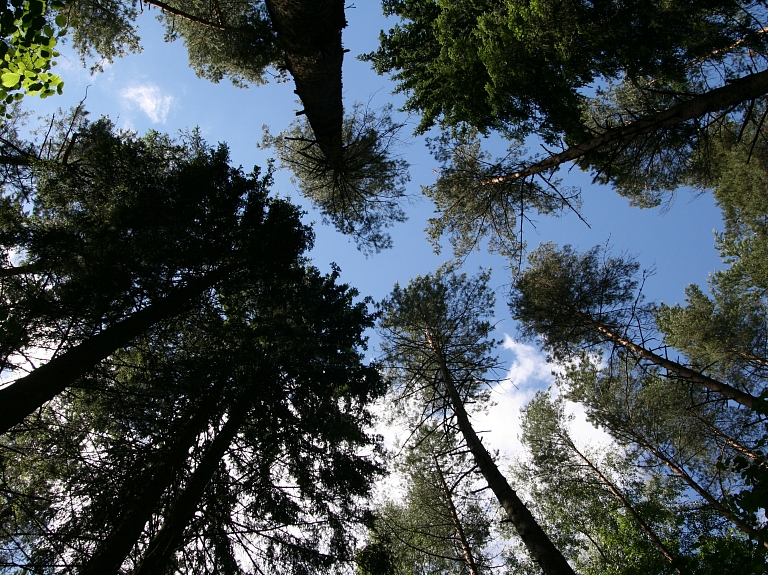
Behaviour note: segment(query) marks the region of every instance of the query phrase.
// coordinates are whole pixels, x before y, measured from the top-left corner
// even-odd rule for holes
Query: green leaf
[[[67,24],[67,19],[66,15],[62,14],[60,14],[56,16],[55,20],[55,24],[60,27],[65,27]]]
[[[21,75],[17,73],[7,72],[0,76],[0,81],[4,87],[12,88],[15,87],[19,82]]]

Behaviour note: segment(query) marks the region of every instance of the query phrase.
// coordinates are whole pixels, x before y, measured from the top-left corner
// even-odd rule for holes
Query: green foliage
[[[709,281],[709,296],[699,286],[691,285],[686,288],[686,304],[672,306],[661,304],[655,310],[656,322],[663,333],[665,342],[684,353],[697,368],[705,366],[711,371],[739,382],[740,386],[758,396],[764,392],[768,352],[768,334],[766,330],[768,319],[768,269],[765,264],[768,253],[768,229],[764,218],[768,208],[764,196],[768,180],[764,147],[753,148],[745,141],[724,144],[720,149],[712,178],[713,192],[723,214],[724,231],[716,233],[717,246],[726,268],[713,273]]]
[[[662,476],[642,472],[627,461],[625,453],[613,446],[597,448],[572,438],[569,429],[570,419],[565,413],[563,397],[553,398],[550,392],[538,392],[523,410],[521,440],[532,457],[515,467],[515,473],[529,494],[535,512],[562,550],[581,574],[622,573],[675,573],[674,568],[657,549],[627,507],[638,513],[649,530],[664,539],[676,554],[679,540],[685,529],[685,520],[681,507],[681,490]],[[623,504],[610,490],[608,483],[624,498]]]
[[[750,542],[749,538],[763,542],[758,509],[739,508],[734,502],[747,483],[738,471],[722,463],[723,456],[728,459],[748,453],[762,461],[759,445],[764,441],[760,424],[755,415],[731,406],[710,402],[701,391],[687,388],[679,382],[629,361],[613,361],[603,368],[587,361],[568,369],[560,381],[570,399],[584,404],[588,417],[594,424],[604,427],[626,451],[628,463],[642,469],[657,469],[656,473],[669,472],[681,490],[688,489],[689,502],[683,501],[687,525],[684,532],[687,538],[680,543],[681,555],[697,557],[699,547],[710,538],[722,538],[723,542],[735,537],[745,555],[765,556],[762,543]],[[698,519],[689,511],[698,509],[714,516],[714,521]],[[697,561],[709,562],[708,557],[698,557]]]
[[[139,561],[156,529],[173,511],[175,501],[236,403],[254,405],[198,505],[201,514],[185,528],[184,544],[175,558],[176,570],[189,573],[219,567],[225,560],[237,566],[237,573],[260,568],[296,573],[325,571],[337,560],[350,558],[354,542],[349,523],[362,513],[360,501],[381,469],[373,459],[359,455],[373,440],[364,430],[372,422],[365,406],[382,391],[377,371],[361,364],[362,331],[372,322],[364,303],[352,303],[356,292],[311,268],[296,268],[268,282],[239,284],[240,293],[213,295],[191,314],[152,333],[114,357],[76,391],[47,407],[33,425],[8,439],[3,449],[7,462],[3,496],[22,506],[14,521],[28,518],[36,524],[33,540],[23,545],[14,536],[20,528],[12,522],[6,524],[8,536],[3,539],[4,561],[26,553],[29,568],[45,569],[64,560],[74,566],[83,564],[103,544],[155,476],[160,476],[166,460],[183,453],[182,463],[158,500],[152,502],[151,521],[134,545],[125,565]],[[19,490],[18,474],[40,476],[37,491]],[[180,442],[181,428],[196,424],[192,449]],[[47,498],[46,505],[38,513],[23,505],[35,496]],[[66,492],[56,490],[65,481]]]
[[[168,2],[169,7],[179,10],[178,15],[166,10],[158,19],[166,23],[166,41],[172,41],[182,38],[188,51],[190,65],[199,77],[218,82],[227,76],[237,87],[243,87],[249,82],[257,85],[267,83],[267,75],[277,76],[266,70],[271,67],[283,70],[283,56],[264,1],[248,2],[234,2],[214,5],[209,2],[196,1],[192,2]],[[277,74],[278,79],[282,79],[284,71]]]
[[[307,264],[302,254],[311,246],[312,232],[300,223],[298,208],[267,196],[271,178],[229,167],[226,147],[211,148],[194,132],[177,142],[153,132],[143,138],[116,132],[107,120],[79,126],[65,162],[41,161],[34,166],[36,187],[20,209],[3,229],[35,269],[2,278],[6,303],[26,313],[28,333],[65,348],[147,303],[175,284],[223,265],[231,270],[225,282],[190,301],[182,313],[157,324],[1,439],[0,451],[0,501],[3,505],[0,566],[12,570],[80,572],[92,557],[109,545],[126,517],[138,509],[144,516],[137,532],[126,540],[123,569],[135,568],[160,526],[173,517],[181,496],[225,425],[243,408],[246,414],[223,457],[216,464],[190,519],[181,518],[182,537],[167,569],[189,574],[227,568],[231,574],[267,570],[298,574],[329,571],[338,560],[351,561],[355,543],[349,527],[364,515],[363,501],[380,471],[368,405],[384,391],[379,370],[363,363],[364,334],[376,319],[354,289],[338,282],[339,270],[325,276]],[[43,293],[47,308],[36,305]]]
[[[448,400],[435,375],[440,370],[439,357],[445,361],[462,396],[483,400],[485,378],[497,368],[497,358],[491,355],[498,342],[489,338],[495,297],[488,285],[491,272],[481,272],[475,277],[454,273],[450,267],[443,266],[434,273],[412,279],[404,289],[396,285],[391,295],[379,304],[382,315],[379,325],[382,337],[383,362],[401,397],[415,398],[427,413],[436,412],[447,408]]]
[[[538,215],[556,215],[568,208],[576,210],[580,203],[578,190],[562,186],[548,174],[510,181],[506,176],[520,168],[525,151],[519,143],[510,145],[507,156],[496,159],[482,151],[480,138],[474,131],[449,137],[445,134],[432,143],[433,156],[441,163],[437,182],[431,186],[423,186],[422,191],[435,205],[438,216],[429,219],[428,236],[436,251],[440,250],[440,240],[447,234],[456,260],[464,259],[473,249],[479,249],[483,239],[488,238],[488,250],[499,254],[511,261],[519,261],[525,248],[522,236],[522,225],[532,212]]]
[[[530,267],[516,279],[509,303],[514,317],[522,322],[521,331],[527,337],[538,336],[552,358],[568,363],[561,381],[569,399],[583,403],[592,422],[605,427],[626,451],[626,464],[638,468],[666,467],[677,480],[679,489],[691,489],[702,503],[691,502],[678,491],[674,522],[680,563],[698,573],[716,569],[717,561],[704,548],[715,540],[761,573],[765,566],[765,554],[758,549],[766,537],[758,519],[765,488],[762,409],[744,410],[711,395],[682,372],[684,365],[668,361],[669,351],[659,354],[650,342],[660,337],[683,353],[694,374],[704,372],[738,390],[759,397],[765,386],[764,336],[765,309],[758,265],[752,266],[755,277],[739,266],[738,250],[726,252],[732,267],[712,275],[712,299],[695,286],[687,288],[688,306],[640,306],[637,275],[638,265],[629,257],[611,257],[604,248],[594,248],[583,255],[545,243],[530,255]],[[725,167],[743,166],[746,174],[761,167],[749,167],[747,145],[716,157],[722,185],[728,193],[716,197],[725,211],[727,246],[759,245],[763,219],[745,205],[753,186],[760,187],[761,177],[740,179]],[[698,518],[691,510],[699,507],[720,518],[717,523]],[[539,455],[549,465],[551,443]],[[742,181],[744,194],[734,191]],[[559,503],[553,503],[552,512],[557,513]],[[729,530],[736,529],[742,533],[734,536]],[[534,465],[543,466],[534,456]]]
[[[699,369],[705,367],[722,378],[727,378],[754,395],[765,397],[768,362],[768,299],[768,271],[765,258],[768,254],[768,230],[765,219],[768,207],[764,196],[768,181],[764,145],[751,145],[746,140],[721,147],[713,177],[713,193],[723,213],[725,231],[716,233],[717,246],[726,268],[710,275],[708,296],[696,285],[687,286],[685,305],[658,305],[655,310],[656,321],[666,343],[681,351]],[[766,430],[763,423],[756,423],[754,433],[758,434],[752,454],[732,453],[719,457],[719,466],[725,472],[740,475],[742,489],[730,496],[729,501],[746,513],[754,514],[763,507],[768,487],[765,458]]]
[[[581,169],[592,172],[596,182],[612,185],[619,194],[629,199],[631,205],[642,208],[656,207],[668,202],[675,191],[682,186],[706,187],[713,158],[712,142],[731,135],[734,119],[745,122],[755,122],[759,116],[745,106],[740,106],[725,115],[719,112],[704,117],[659,128],[643,135],[582,157],[577,163]],[[597,135],[609,129],[618,128],[653,112],[668,109],[681,104],[695,95],[708,92],[707,82],[693,81],[689,84],[667,86],[652,78],[633,83],[625,81],[611,82],[597,90],[595,96],[589,100],[582,114],[583,122]]]
[[[515,280],[509,303],[513,319],[520,321],[520,332],[527,338],[542,337],[542,343],[551,357],[561,361],[577,355],[582,345],[589,347],[603,342],[605,338],[594,325],[600,324],[615,332],[623,333],[640,310],[637,305],[637,273],[639,265],[627,256],[612,256],[606,247],[598,246],[581,255],[569,246],[561,248],[547,242],[528,255],[529,268]]]
[[[45,0],[5,0],[0,13],[0,34],[3,38],[0,42],[0,115],[6,116],[8,105],[26,95],[38,95],[43,98],[62,92],[63,82],[59,76],[50,72],[55,63],[57,38],[65,34],[67,27],[67,18],[61,13],[51,21],[50,10],[62,10],[65,4],[59,0],[55,0],[49,5]]]
[[[157,16],[166,26],[166,41],[172,41],[182,38],[187,48],[191,66],[199,76],[217,82],[228,76],[235,86],[244,87],[247,83],[264,84],[269,66],[283,66],[282,52],[278,47],[275,35],[264,2],[213,4],[202,2],[170,2],[162,2],[163,13]],[[84,57],[99,56],[110,62],[131,52],[141,51],[140,40],[134,22],[140,12],[135,4],[121,0],[108,0],[97,3],[75,0],[67,5],[67,13],[73,28],[72,40],[74,48]]]
[[[83,1],[73,1],[67,4],[67,14],[72,31],[71,36],[73,48],[84,58],[102,58],[108,62],[113,62],[114,58],[141,51],[140,39],[133,24],[140,12],[136,5],[118,0],[104,0],[98,3]],[[91,71],[101,71],[101,62],[96,62]]]
[[[394,464],[404,484],[404,492],[394,497],[390,496],[374,510],[375,522],[369,534],[371,538],[370,549],[383,554],[384,565],[388,565],[391,575],[407,575],[414,572],[427,574],[470,573],[467,558],[461,542],[462,537],[468,545],[477,573],[486,573],[492,565],[486,549],[491,539],[491,517],[487,503],[476,493],[472,493],[472,464],[458,439],[445,432],[439,422],[426,424],[415,432]]]
[[[381,38],[380,49],[365,56],[380,73],[390,72],[398,83],[398,91],[407,93],[406,109],[422,114],[421,132],[438,122],[451,127],[466,123],[481,130],[496,129],[520,136],[535,132],[553,143],[564,135],[571,142],[582,141],[589,132],[581,122],[581,110],[586,101],[583,91],[598,81],[625,78],[630,83],[651,77],[664,86],[686,82],[688,75],[698,73],[690,64],[709,59],[722,60],[735,43],[742,53],[748,48],[764,54],[764,41],[757,29],[759,20],[749,18],[759,7],[750,2],[628,2],[616,3],[573,0],[530,2],[514,0],[486,0],[470,3],[454,1],[385,0],[384,12],[404,19]]]
[[[313,240],[309,229],[291,223],[280,240],[270,239],[271,230],[298,220],[294,206],[266,198],[272,174],[246,174],[229,166],[227,147],[210,148],[194,132],[178,143],[154,132],[141,139],[129,133],[116,133],[108,119],[91,124],[75,119],[68,127],[72,134],[59,134],[61,145],[51,159],[36,161],[29,170],[34,189],[6,187],[3,229],[0,240],[8,266],[10,253],[20,255],[22,270],[29,265],[35,273],[12,273],[3,280],[4,306],[22,327],[22,337],[2,344],[4,363],[23,346],[62,349],[62,333],[67,333],[64,349],[124,317],[209,269],[234,263],[242,269],[243,258],[262,260],[269,249],[277,250],[268,258],[299,253]]]
[[[261,146],[274,148],[282,165],[293,172],[295,183],[304,197],[310,200],[339,231],[352,236],[360,249],[369,254],[391,247],[391,237],[383,230],[406,219],[400,203],[405,194],[404,185],[409,179],[407,162],[393,153],[402,124],[394,123],[390,115],[391,105],[376,113],[357,103],[343,122],[343,156],[337,160],[326,155],[321,149],[307,121],[296,122],[288,131],[273,136],[266,130]]]

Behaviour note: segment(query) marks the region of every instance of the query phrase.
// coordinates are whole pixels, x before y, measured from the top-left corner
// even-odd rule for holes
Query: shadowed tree
[[[363,517],[362,500],[381,469],[374,456],[360,454],[373,448],[373,439],[365,430],[373,423],[366,406],[383,391],[378,370],[362,363],[365,329],[371,327],[374,318],[349,286],[337,284],[338,270],[326,277],[307,265],[299,252],[288,262],[276,251],[271,266],[255,258],[250,262],[260,270],[232,275],[216,286],[202,291],[189,312],[160,321],[107,359],[6,436],[3,452],[3,497],[14,513],[5,517],[2,559],[7,567],[66,570],[81,573],[153,572],[215,570],[227,564],[233,574],[268,569],[297,573],[328,571],[338,561],[350,561],[355,541],[348,526]],[[241,243],[261,241],[244,236]]]
[[[521,332],[528,338],[539,337],[548,353],[557,360],[564,360],[578,355],[583,348],[597,351],[604,347],[619,346],[642,361],[662,367],[681,380],[710,390],[752,409],[761,409],[764,402],[758,397],[762,391],[759,383],[736,380],[731,384],[675,361],[645,346],[646,339],[651,337],[648,324],[649,309],[639,305],[636,276],[639,266],[629,257],[610,257],[606,248],[598,247],[579,255],[569,245],[560,250],[552,244],[544,244],[529,255],[529,268],[515,280],[509,302],[513,318],[521,322]]]
[[[289,134],[287,142],[273,140],[284,163],[293,170],[301,190],[341,232],[353,235],[361,248],[373,253],[388,246],[391,240],[381,230],[404,219],[398,203],[407,174],[407,164],[396,156],[391,144],[399,127],[385,110],[378,118],[370,111],[363,112],[356,107],[345,117],[342,99],[342,29],[347,26],[343,1],[271,0],[238,3],[170,2],[151,1],[146,4],[161,8],[169,40],[183,38],[190,57],[190,64],[200,76],[218,82],[226,76],[237,86],[265,83],[270,75],[281,79],[287,71],[293,78],[303,109],[296,113],[306,121]],[[92,49],[109,58],[138,47],[133,21],[137,15],[135,7],[118,2],[95,5],[88,2],[74,2],[66,8],[75,23],[74,45],[84,54]]]
[[[142,140],[129,135],[116,135],[108,122],[101,121],[79,130],[67,163],[43,160],[35,170],[35,195],[5,196],[3,251],[21,254],[26,271],[2,277],[5,311],[18,329],[1,343],[5,369],[28,369],[25,349],[48,350],[49,362],[0,390],[4,400],[14,407],[3,412],[1,428],[5,431],[72,383],[99,362],[156,323],[187,309],[212,286],[225,279],[231,284],[271,276],[290,265],[311,241],[310,231],[299,223],[296,207],[267,197],[271,174],[261,177],[256,172],[248,177],[228,165],[227,147],[209,148],[194,134],[187,142],[175,143],[155,133]]]

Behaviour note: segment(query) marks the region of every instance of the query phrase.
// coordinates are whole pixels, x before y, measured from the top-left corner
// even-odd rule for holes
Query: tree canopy
[[[481,130],[495,129],[523,135],[534,132],[550,140],[563,137],[570,143],[579,143],[591,134],[581,114],[588,101],[582,90],[598,81],[616,80],[640,86],[652,79],[654,90],[681,90],[703,80],[707,65],[717,66],[729,60],[731,51],[765,53],[765,40],[752,15],[761,8],[758,2],[583,2],[578,0],[532,3],[509,0],[490,0],[473,3],[384,0],[385,13],[398,16],[404,21],[381,35],[381,48],[365,56],[381,72],[392,72],[400,90],[409,96],[405,107],[422,115],[421,131],[439,122],[451,126],[467,123]]]
[[[0,105],[0,116],[6,116],[7,106],[25,95],[38,95],[44,98],[63,91],[63,81],[59,76],[51,73],[52,67],[57,63],[53,58],[59,55],[56,51],[57,38],[65,34],[67,21],[66,17],[60,14],[53,18],[49,17],[51,10],[59,10],[64,7],[64,3],[56,1],[49,3],[43,0],[5,0],[0,13]]]
[[[682,185],[709,188],[713,141],[727,137],[763,144],[764,96],[768,91],[763,3],[757,2],[519,2],[515,0],[467,2],[384,1],[384,13],[402,18],[389,32],[382,32],[380,48],[364,56],[379,73],[388,73],[407,97],[404,110],[421,115],[417,133],[438,126],[445,134],[435,152],[442,165],[435,184],[424,189],[437,205],[437,216],[430,221],[429,233],[436,244],[447,235],[459,260],[487,239],[489,248],[507,257],[517,257],[524,245],[519,232],[529,214],[556,214],[580,208],[580,190],[562,186],[555,174],[560,166],[571,161],[591,173],[597,182],[610,183],[637,206],[657,206]],[[481,149],[472,131],[486,135],[493,131],[511,141],[508,155],[496,158]],[[545,145],[545,154],[528,154],[533,135]]]
[[[2,12],[0,160],[0,496],[0,570],[10,573],[291,573],[530,575],[765,573],[768,559],[768,480],[766,190],[768,183],[766,5],[764,1],[383,0],[385,13],[401,18],[364,59],[394,79],[429,146],[439,168],[434,182],[421,188],[435,208],[427,233],[436,251],[448,237],[455,260],[395,287],[377,306],[344,282],[338,265],[323,274],[306,257],[315,239],[299,208],[271,193],[273,171],[232,167],[227,145],[210,146],[195,128],[176,137],[120,131],[106,118],[90,122],[81,105],[29,134],[19,101],[23,94],[51,95],[63,85],[51,72],[57,38],[69,39],[81,55],[115,58],[140,49],[136,17],[150,6],[165,26],[167,41],[182,40],[198,76],[238,87],[290,80],[301,105],[291,126],[274,136],[266,127],[260,147],[270,148],[323,219],[354,239],[367,256],[392,245],[387,228],[405,219],[409,162],[396,150],[405,122],[388,105],[376,110],[341,100],[347,5],[337,0],[259,0],[237,3],[166,0],[51,3],[14,0]],[[579,212],[587,198],[561,169],[570,162],[641,207],[660,206],[683,186],[713,195],[724,219],[715,241],[724,264],[704,285],[689,285],[682,304],[646,300],[647,272],[637,257],[604,244],[587,250],[547,241],[528,254],[523,229],[535,216]],[[462,274],[463,259],[480,247],[501,256],[512,273],[503,290],[519,335],[543,349],[554,375],[549,391],[525,389],[518,459],[496,450],[479,421],[504,377],[494,334],[496,294],[486,272]],[[388,417],[404,427],[405,438],[386,454],[375,426]],[[571,427],[574,411],[604,431],[602,444],[588,445]],[[390,469],[390,488],[374,501],[374,483]],[[367,330],[378,327],[378,350],[367,351]],[[631,253],[643,249],[641,229]]]
[[[6,182],[3,247],[7,266],[2,279],[6,301],[4,369],[31,372],[0,390],[4,397],[41,397],[25,412],[10,409],[2,445],[2,541],[0,560],[6,569],[79,572],[195,572],[204,565],[240,573],[265,568],[301,573],[329,570],[337,561],[350,561],[355,544],[349,525],[360,521],[371,481],[380,473],[367,405],[383,391],[379,371],[363,363],[364,331],[374,323],[366,301],[356,301],[357,291],[338,282],[339,270],[325,276],[309,265],[302,253],[312,244],[311,230],[300,223],[298,210],[285,201],[268,197],[271,175],[247,174],[229,165],[227,147],[211,148],[194,132],[178,142],[153,132],[143,138],[116,132],[108,121],[82,121],[60,144],[67,154],[29,161],[29,187],[15,189]],[[36,368],[29,353],[49,355],[47,363]],[[99,347],[86,359],[76,354]]]

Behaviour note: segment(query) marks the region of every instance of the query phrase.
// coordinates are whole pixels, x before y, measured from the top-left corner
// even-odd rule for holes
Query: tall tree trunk
[[[655,456],[675,474],[679,477],[692,489],[697,493],[718,512],[744,533],[768,548],[768,542],[762,536],[759,531],[750,526],[735,513],[724,505],[715,497],[701,485],[681,467],[679,466],[660,449],[651,444],[647,439],[627,426],[624,431],[632,437],[641,446],[648,450]]]
[[[487,180],[486,185],[508,183],[553,169],[566,162],[576,160],[590,154],[631,140],[635,138],[676,124],[735,106],[742,102],[752,100],[768,93],[768,70],[738,79],[724,86],[694,97],[687,101],[660,112],[646,116],[622,126],[606,130],[603,134],[551,156],[544,160],[513,173]]]
[[[610,340],[633,352],[638,356],[664,368],[693,383],[700,385],[709,390],[719,393],[725,397],[756,411],[767,403],[759,398],[742,391],[732,386],[714,379],[655,353],[619,335],[593,319],[587,314],[572,310],[574,314],[582,318]]]
[[[477,465],[491,489],[504,509],[509,520],[514,526],[530,553],[546,575],[576,575],[561,553],[554,545],[502,474],[472,427],[460,396],[453,383],[452,377],[440,350],[433,342],[428,333],[427,341],[437,359],[441,376],[460,430]]]
[[[598,478],[601,483],[608,489],[625,509],[632,517],[641,529],[652,542],[669,563],[673,565],[676,572],[681,573],[680,569],[675,566],[675,557],[652,529],[639,514],[631,503],[626,499],[618,488],[579,450],[569,437],[565,436],[560,437],[566,444],[589,468]]]
[[[204,455],[168,514],[162,526],[150,543],[140,563],[133,571],[132,575],[164,574],[167,563],[181,544],[184,531],[196,511],[205,489],[215,473],[222,458],[229,448],[232,441],[243,424],[253,403],[243,398],[230,410],[228,419],[206,451]]]
[[[343,115],[342,92],[342,63],[343,59],[342,30],[346,25],[343,0],[265,0],[278,40],[284,52],[287,67],[294,79],[296,87],[295,92],[302,101],[307,119],[314,133],[318,146],[335,170],[343,167],[343,142],[342,133]]]
[[[725,442],[725,443],[738,452],[754,461],[762,460],[761,465],[766,465],[765,458],[759,455],[753,451],[729,436],[717,427],[699,415],[694,413],[693,416],[710,431]]]
[[[37,273],[45,271],[45,267],[39,262],[1,269],[0,270],[0,278],[5,278]]]
[[[433,454],[433,458],[444,497],[453,524],[456,531],[465,560],[470,575],[478,575],[478,572],[473,553],[467,539],[461,522],[454,504],[452,494],[446,482],[437,457]]]
[[[127,318],[91,337],[6,387],[0,390],[0,432],[4,433],[60,393],[103,360],[160,321],[172,317],[204,291],[217,283],[233,270],[233,266],[226,266],[189,281],[186,286],[178,289]]]
[[[184,464],[189,456],[189,451],[195,444],[200,433],[205,430],[213,408],[217,403],[217,394],[209,394],[194,413],[191,420],[185,423],[175,436],[169,452],[164,452],[159,462],[143,477],[144,488],[124,513],[118,524],[82,569],[81,575],[99,575],[117,573],[131,550],[136,545],[146,525],[158,511],[161,498],[166,489],[171,486],[178,471]]]

